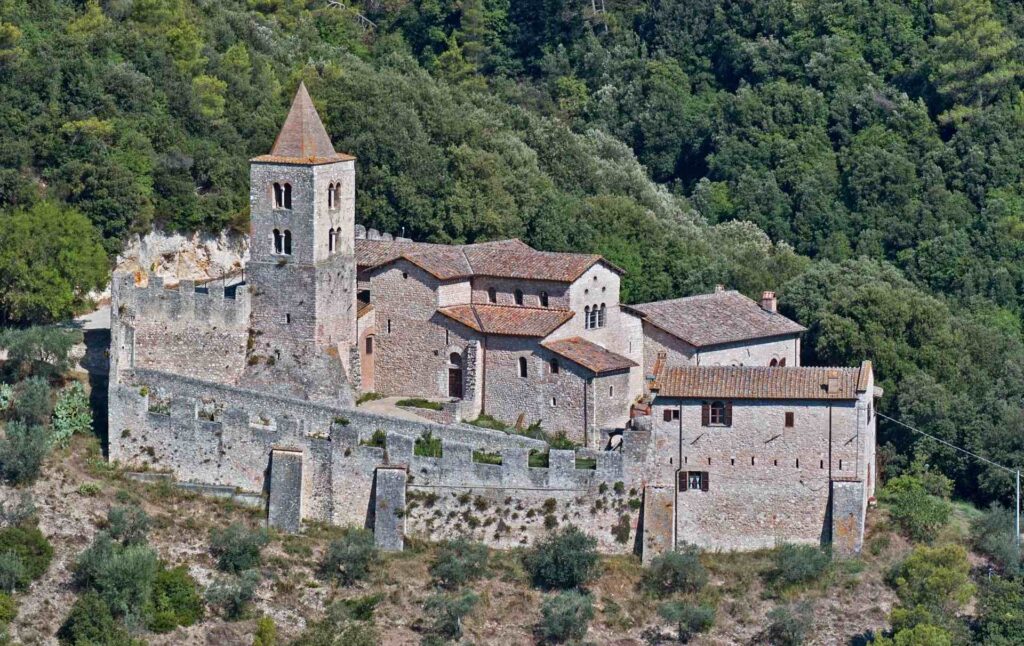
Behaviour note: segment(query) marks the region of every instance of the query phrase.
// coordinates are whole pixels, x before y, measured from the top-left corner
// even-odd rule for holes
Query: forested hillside
[[[16,323],[46,322],[67,316],[97,282],[96,250],[114,254],[127,234],[155,226],[186,231],[247,227],[247,158],[268,151],[299,78],[308,84],[338,149],[359,156],[357,217],[361,223],[423,240],[460,242],[517,236],[542,249],[599,251],[628,270],[623,297],[632,302],[684,295],[724,283],[750,293],[777,288],[785,310],[810,328],[804,344],[805,364],[854,364],[872,358],[886,394],[879,410],[1011,465],[1024,464],[1024,345],[1024,105],[1021,64],[1024,9],[1012,0],[378,0],[341,2],[274,0],[111,0],[104,2],[0,0],[0,320]],[[1010,479],[883,423],[888,473],[939,467],[954,479],[957,493],[983,504],[1012,495]],[[96,229],[58,239],[38,235],[63,221]]]

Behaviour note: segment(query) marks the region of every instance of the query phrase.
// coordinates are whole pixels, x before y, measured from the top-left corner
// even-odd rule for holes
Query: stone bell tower
[[[327,385],[309,382],[348,380],[345,364],[355,338],[356,290],[356,266],[354,252],[355,158],[335,151],[304,84],[300,83],[287,117],[270,153],[252,159],[250,169],[251,259],[246,268],[252,303],[248,380],[310,398],[334,400],[334,394],[313,395]]]

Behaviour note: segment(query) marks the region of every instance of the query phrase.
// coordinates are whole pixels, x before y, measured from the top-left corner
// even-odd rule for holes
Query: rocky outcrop
[[[181,280],[193,280],[199,282],[240,273],[249,256],[249,241],[247,235],[223,230],[219,234],[201,233],[184,234],[164,232],[156,229],[143,236],[136,235],[129,239],[116,261],[117,269],[135,273],[141,276],[149,272],[164,279],[169,286]]]

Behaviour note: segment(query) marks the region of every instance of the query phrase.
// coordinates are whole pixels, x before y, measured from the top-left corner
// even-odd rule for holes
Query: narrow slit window
[[[545,308],[549,306],[549,299],[547,291],[541,291],[539,297],[540,305]]]
[[[283,255],[292,255],[292,235],[290,230],[285,230],[283,236]]]
[[[517,288],[514,292],[514,300],[516,305],[523,305],[523,291]]]
[[[274,254],[283,254],[283,238],[281,233],[279,229],[273,229],[273,236]]]
[[[793,428],[794,426],[795,417],[794,412],[786,412],[784,417],[785,423],[785,428]]]
[[[288,183],[283,184],[283,208],[291,210],[292,206],[292,186]]]
[[[487,289],[488,293],[488,303],[497,303],[497,297],[496,290],[493,286]]]
[[[519,377],[524,378],[528,377],[528,363],[526,357],[519,357],[518,362],[518,369]]]

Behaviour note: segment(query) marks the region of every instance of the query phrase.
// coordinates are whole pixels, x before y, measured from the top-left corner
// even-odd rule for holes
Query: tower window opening
[[[488,303],[497,303],[497,295],[495,287],[489,287],[487,291],[488,295]]]
[[[333,183],[328,186],[327,195],[327,201],[329,209],[334,209],[336,205],[335,204],[335,186]]]
[[[523,292],[519,289],[515,289],[514,293],[515,305],[523,305]]]
[[[283,184],[283,208],[291,210],[292,206],[292,186],[288,183]]]
[[[549,307],[549,299],[547,291],[542,291],[539,296],[540,302],[541,307]]]
[[[520,378],[527,378],[528,374],[528,363],[526,357],[519,357],[518,362],[518,370]]]
[[[292,255],[292,235],[290,231],[286,229],[283,234],[283,255]]]
[[[283,254],[283,238],[281,233],[279,229],[273,229],[273,246],[275,254]]]
[[[335,238],[336,236],[335,229],[331,228],[328,234],[329,252],[334,252],[336,244]]]
[[[275,182],[273,185],[273,202],[275,208],[284,208],[284,190],[281,184]]]

